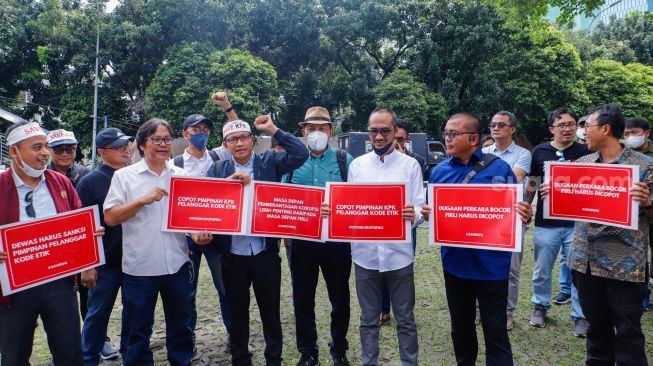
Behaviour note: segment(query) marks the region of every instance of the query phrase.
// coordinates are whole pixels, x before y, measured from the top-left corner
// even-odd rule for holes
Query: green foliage
[[[592,38],[596,44],[609,40],[615,42],[627,42],[634,53],[638,61],[647,65],[653,65],[653,13],[641,13],[637,12],[627,16],[623,19],[614,19],[608,24],[599,24],[592,33]]]
[[[168,120],[176,131],[181,131],[184,118],[192,113],[200,113],[216,122],[225,120],[223,109],[210,102],[210,95],[216,91],[227,91],[231,102],[241,119],[251,121],[260,114],[277,111],[278,103],[278,90],[275,71],[273,67],[259,58],[252,56],[249,52],[232,49],[217,51],[211,45],[204,43],[182,43],[168,49],[165,60],[155,75],[145,93],[148,100],[146,112],[150,115]]]
[[[376,106],[386,106],[392,108],[399,116],[407,121],[412,127],[414,131],[419,131],[426,132],[432,136],[438,135],[442,128],[446,119],[447,108],[446,102],[442,96],[429,90],[425,84],[416,80],[411,74],[409,70],[402,69],[394,71],[390,74],[374,89]]]
[[[588,95],[593,105],[600,105],[610,103],[615,103],[621,106],[626,116],[635,116],[644,118],[648,120],[653,120],[653,67],[640,64],[630,64],[626,66],[616,61],[598,59],[590,62],[588,73],[585,80],[588,86]]]

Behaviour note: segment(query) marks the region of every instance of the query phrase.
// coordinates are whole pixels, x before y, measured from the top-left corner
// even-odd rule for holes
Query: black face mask
[[[393,145],[393,141],[382,148],[378,149],[374,147],[373,146],[373,150],[378,156],[382,156],[386,154],[390,149]]]

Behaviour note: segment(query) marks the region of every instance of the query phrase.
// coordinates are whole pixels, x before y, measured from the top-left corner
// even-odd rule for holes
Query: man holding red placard
[[[418,365],[418,345],[417,330],[413,312],[415,303],[414,270],[414,251],[411,242],[403,243],[386,243],[352,242],[352,259],[355,264],[356,288],[361,311],[360,326],[362,361],[363,365],[378,365],[379,345],[379,316],[382,306],[382,290],[384,280],[388,285],[393,313],[395,317],[401,365]],[[377,108],[370,115],[368,122],[368,130],[373,151],[357,158],[350,164],[348,182],[361,183],[408,182],[407,194],[409,203],[403,207],[402,217],[416,225],[421,221],[421,214],[414,209],[425,203],[421,167],[415,159],[394,149],[395,134],[398,126],[396,114],[389,108]],[[323,216],[330,215],[331,209],[325,202],[322,209]]]
[[[250,286],[253,286],[262,321],[265,344],[266,365],[281,365],[283,340],[280,316],[280,306],[281,260],[278,254],[278,239],[263,237],[239,235],[228,236],[222,235],[214,235],[213,242],[223,248],[223,278],[232,316],[231,347],[232,365],[251,365],[251,354],[248,349],[249,327]],[[308,152],[300,140],[292,135],[277,128],[269,116],[258,116],[254,122],[255,128],[273,136],[285,150],[280,152],[270,149],[259,155],[253,152],[254,138],[248,123],[241,120],[228,122],[223,127],[223,145],[231,152],[232,158],[215,162],[206,175],[210,177],[240,179],[246,184],[253,180],[279,182],[284,174],[301,166],[308,157]]]
[[[30,288],[0,299],[0,352],[2,356],[2,365],[17,366],[28,365],[32,349],[34,332],[38,316],[42,318],[54,362],[59,365],[83,365],[82,355],[80,323],[77,299],[74,289],[74,277],[67,277]],[[46,135],[37,123],[18,123],[9,127],[6,134],[12,165],[10,169],[0,174],[0,195],[3,199],[0,205],[0,225],[37,219],[81,208],[81,203],[75,190],[66,176],[46,169],[49,155],[46,142]],[[0,263],[6,259],[6,254],[0,250]],[[104,229],[100,228],[95,235],[103,235]]]
[[[506,308],[508,300],[508,283],[512,252],[448,247],[443,246],[441,252],[447,299],[451,318],[451,331],[457,365],[474,365],[477,359],[478,347],[475,323],[477,300],[479,306],[486,348],[486,362],[490,365],[513,365],[512,352],[507,330],[507,319]],[[469,113],[459,113],[450,117],[445,127],[444,135],[446,148],[450,158],[440,164],[432,171],[429,183],[478,184],[502,184],[515,182],[515,175],[507,163],[491,154],[484,154],[480,148],[481,123],[477,116]],[[518,202],[516,209],[523,222],[528,222],[532,217],[532,206],[525,202]],[[423,205],[422,214],[427,220],[431,210],[429,206]]]
[[[651,200],[653,188],[653,159],[621,145],[619,141],[624,131],[625,123],[620,107],[611,104],[595,108],[590,114],[586,123],[587,147],[597,152],[578,159],[578,163],[595,163],[637,165],[640,170],[639,182],[629,190],[633,200],[639,203],[638,231],[623,228],[585,222],[576,222],[574,237],[568,258],[568,264],[572,271],[573,280],[578,290],[579,301],[590,326],[586,343],[587,353],[586,364],[592,365],[648,365],[645,350],[645,338],[641,328],[642,304],[647,288],[647,256],[649,228],[648,219],[653,217],[653,204]],[[546,183],[541,185],[541,194],[544,198],[550,194],[550,184]]]
[[[332,307],[331,316],[331,330],[332,340],[329,344],[334,365],[339,366],[350,365],[345,354],[348,348],[347,335],[350,317],[350,300],[349,281],[351,269],[351,250],[350,243],[340,242],[331,242],[321,243],[294,239],[289,249],[291,254],[289,258],[292,280],[297,339],[297,347],[302,357],[297,365],[304,366],[318,365],[317,330],[315,320],[315,295],[320,269],[324,278]],[[299,123],[302,128],[302,134],[306,138],[310,156],[306,163],[286,176],[285,180],[299,185],[324,187],[327,181],[334,182],[346,181],[349,165],[353,159],[346,151],[334,149],[327,144],[332,134],[332,122],[328,111],[322,107],[312,107],[307,110],[304,121]]]

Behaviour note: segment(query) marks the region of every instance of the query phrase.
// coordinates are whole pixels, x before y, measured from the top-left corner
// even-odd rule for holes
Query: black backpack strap
[[[337,152],[337,161],[339,168],[342,182],[347,182],[348,173],[347,158],[347,151],[339,149],[335,152]]]
[[[220,158],[218,154],[213,150],[209,150],[208,153],[209,154],[213,162],[220,160]]]
[[[496,155],[490,154],[484,154],[481,160],[477,162],[469,173],[461,183],[464,184],[470,183],[468,182],[479,172],[489,165],[493,160],[499,159]]]
[[[183,155],[178,155],[174,157],[173,160],[174,165],[178,167],[183,169],[184,168],[184,164]]]
[[[291,170],[287,173],[287,183],[292,183],[293,173],[294,175],[294,170],[295,169]]]

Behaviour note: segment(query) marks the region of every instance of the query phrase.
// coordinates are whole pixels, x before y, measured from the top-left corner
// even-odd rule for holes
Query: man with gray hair
[[[523,182],[530,170],[532,158],[531,153],[527,150],[515,144],[513,137],[516,131],[517,119],[513,113],[508,111],[500,111],[493,116],[490,125],[491,136],[495,140],[494,144],[482,149],[483,154],[492,154],[502,159],[509,165],[516,177],[516,181],[511,183]],[[523,255],[523,251],[512,255],[510,271],[508,303],[506,311],[507,315],[507,329],[510,330],[513,326],[512,313],[517,308],[521,265]],[[521,233],[525,233],[524,229]]]

